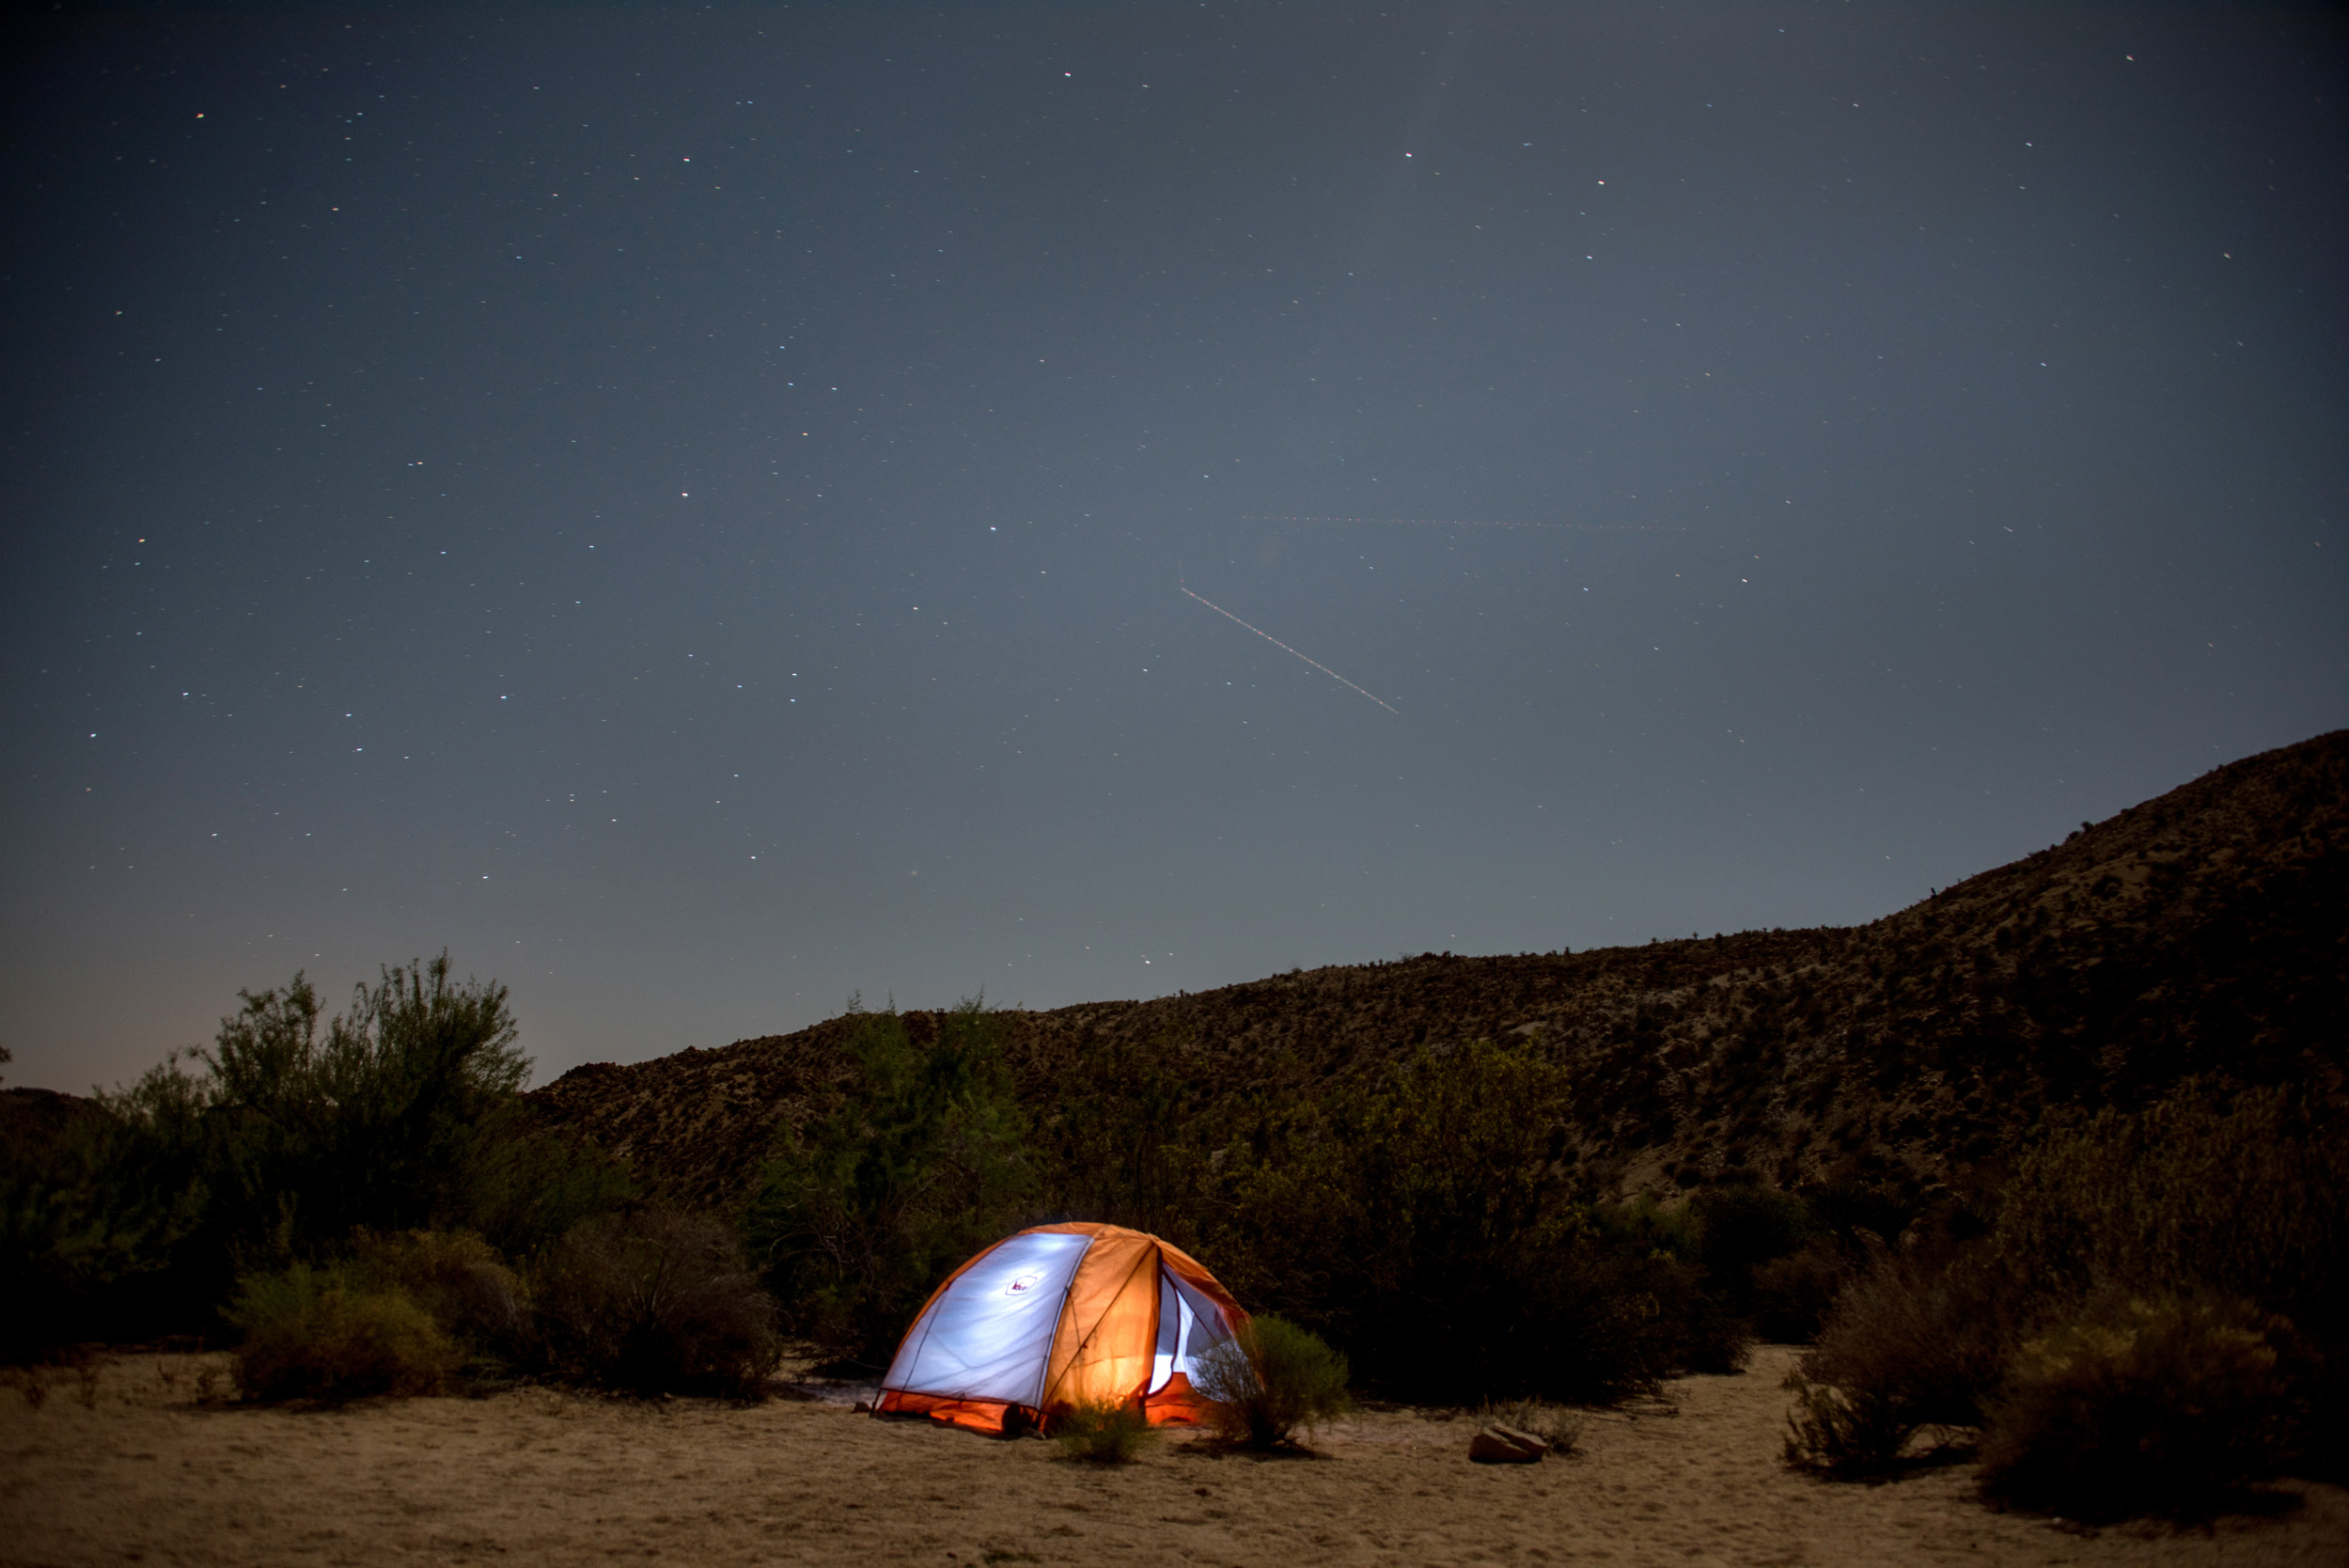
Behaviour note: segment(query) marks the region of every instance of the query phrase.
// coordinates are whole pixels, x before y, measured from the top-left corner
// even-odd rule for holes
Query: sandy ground
[[[2136,1526],[2095,1532],[1990,1511],[1970,1499],[1970,1473],[1953,1466],[1878,1487],[1824,1484],[1786,1471],[1777,1460],[1787,1397],[1777,1386],[1793,1351],[1765,1346],[1745,1376],[1688,1379],[1670,1388],[1672,1412],[1593,1414],[1577,1454],[1526,1467],[1474,1467],[1464,1457],[1472,1422],[1402,1411],[1368,1415],[1323,1434],[1320,1458],[1220,1456],[1186,1436],[1160,1442],[1139,1464],[1107,1470],[1065,1462],[1044,1442],[1004,1443],[921,1424],[873,1421],[836,1404],[778,1401],[749,1408],[683,1401],[646,1404],[530,1390],[483,1400],[431,1399],[319,1413],[202,1406],[195,1401],[199,1372],[224,1358],[131,1356],[109,1365],[91,1388],[58,1372],[38,1409],[16,1389],[0,1390],[0,1563],[382,1564],[488,1562],[1198,1563],[1978,1564],[2349,1563],[2349,1492],[2292,1482],[2292,1511],[2189,1531]]]

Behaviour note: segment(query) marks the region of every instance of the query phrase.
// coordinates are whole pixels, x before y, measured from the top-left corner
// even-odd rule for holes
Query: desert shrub
[[[1156,1233],[1190,1249],[1200,1244],[1200,1219],[1213,1203],[1214,1152],[1195,1142],[1201,1107],[1209,1097],[1204,1085],[1184,1078],[1167,1064],[1179,1053],[1176,1040],[1163,1036],[1139,1048],[1120,1040],[1088,1050],[1062,1065],[1053,1098],[1040,1112],[1029,1137],[1040,1157],[1040,1196],[1047,1212],[1080,1215]]]
[[[584,1221],[625,1207],[634,1197],[624,1168],[565,1130],[536,1123],[527,1109],[518,1103],[503,1103],[489,1109],[482,1130],[486,1135],[469,1153],[459,1200],[447,1206],[441,1222],[476,1232],[505,1257],[519,1258],[537,1255]]]
[[[1131,1402],[1079,1405],[1057,1418],[1052,1435],[1063,1458],[1106,1466],[1132,1462],[1156,1435],[1142,1410]]]
[[[2169,1100],[2134,1111],[2112,1109],[2046,1138],[2022,1159],[1987,1235],[1954,1247],[1884,1254],[1842,1292],[1798,1374],[1788,1459],[1837,1473],[1860,1473],[1890,1465],[1920,1426],[1981,1426],[1986,1478],[2002,1497],[2124,1513],[2158,1505],[2196,1465],[2221,1482],[2270,1464],[2287,1409],[2308,1410],[2296,1428],[2321,1465],[2340,1463],[2343,1324],[2349,1323],[2349,1150],[2337,1111],[2315,1097],[2282,1089],[2238,1091],[2188,1081]],[[2262,1313],[2304,1314],[2316,1331],[2304,1339]]]
[[[1657,1377],[1675,1372],[1729,1372],[1744,1367],[1751,1348],[1751,1331],[1715,1283],[1703,1260],[1707,1237],[1702,1209],[1694,1201],[1665,1205],[1644,1191],[1627,1202],[1596,1205],[1590,1212],[1592,1230],[1568,1271],[1595,1278],[1597,1288],[1584,1287],[1584,1311],[1552,1318],[1553,1325],[1570,1331],[1576,1319],[1594,1326],[1611,1318],[1616,1355],[1576,1357],[1592,1372],[1614,1368],[1616,1376],[1558,1379],[1569,1369],[1561,1362],[1543,1388],[1557,1398],[1603,1399],[1650,1388]],[[1591,1308],[1603,1309],[1606,1316],[1592,1320]]]
[[[1621,1309],[1644,1321],[1642,1363],[1657,1374],[1727,1374],[1741,1372],[1749,1360],[1753,1341],[1750,1325],[1715,1291],[1703,1268],[1658,1260],[1636,1263],[1617,1272],[1641,1283],[1627,1290]]]
[[[468,1168],[483,1149],[488,1113],[515,1096],[529,1073],[501,986],[451,981],[446,955],[427,964],[386,968],[379,985],[358,985],[350,1007],[320,1027],[321,1004],[303,977],[282,990],[244,996],[243,1011],[225,1021],[213,1047],[195,1054],[206,1070],[195,1074],[169,1061],[111,1105],[129,1123],[150,1126],[163,1137],[158,1155],[182,1154],[207,1202],[201,1227],[208,1240],[248,1254],[274,1250],[300,1256],[338,1246],[354,1228],[396,1229],[430,1224],[462,1204]]]
[[[1798,1371],[1789,1374],[1785,1387],[1795,1396],[1782,1451],[1788,1465],[1840,1478],[1882,1476],[1897,1468],[1919,1426],[1913,1410],[1893,1392],[1863,1384],[1849,1389],[1809,1380]]]
[[[353,1239],[353,1254],[344,1273],[366,1289],[398,1293],[422,1308],[464,1354],[467,1372],[477,1376],[495,1373],[527,1355],[533,1339],[532,1313],[523,1281],[481,1238],[470,1234],[415,1231],[382,1234],[361,1231]]]
[[[226,1316],[246,1336],[236,1358],[237,1379],[248,1396],[264,1401],[305,1399],[336,1402],[368,1396],[427,1394],[438,1391],[457,1366],[458,1352],[429,1313],[397,1289],[366,1290],[340,1268],[317,1269],[299,1262],[283,1271],[247,1276]]]
[[[1698,1210],[1687,1201],[1666,1206],[1652,1192],[1642,1191],[1627,1202],[1596,1204],[1591,1211],[1592,1223],[1602,1235],[1643,1252],[1663,1253],[1686,1263],[1697,1264],[1701,1261],[1703,1231]]]
[[[1708,1288],[1705,1270],[1692,1260],[1697,1235],[1692,1222],[1683,1232],[1689,1254],[1609,1232],[1620,1218],[1580,1237],[1552,1260],[1538,1285],[1532,1318],[1537,1334],[1529,1362],[1531,1374],[1514,1393],[1597,1403],[1652,1390],[1663,1376],[1690,1372],[1728,1373],[1744,1368],[1753,1343],[1747,1327]],[[1663,1215],[1686,1220],[1684,1207]],[[1646,1200],[1628,1207],[1636,1214]]]
[[[1864,1256],[1872,1247],[1898,1242],[1920,1214],[1920,1204],[1913,1196],[1893,1185],[1846,1177],[1831,1180],[1806,1190],[1804,1196],[1814,1228],[1831,1238],[1847,1256]]]
[[[784,1130],[765,1168],[744,1223],[747,1245],[794,1331],[835,1351],[881,1364],[941,1277],[1007,1230],[1032,1180],[1019,1111],[1000,1049],[1001,1025],[974,999],[939,1020],[933,1038],[918,1042],[895,1011],[859,1014],[846,1048],[855,1069],[852,1087],[798,1130]]]
[[[1780,1342],[1802,1342],[1815,1338],[1851,1271],[1841,1250],[1829,1239],[1818,1238],[1792,1254],[1768,1261],[1752,1271],[1750,1307],[1753,1327],[1762,1338]]]
[[[1604,1398],[1646,1387],[1689,1354],[1725,1340],[1687,1318],[1697,1270],[1610,1234],[1574,1197],[1557,1158],[1570,1107],[1564,1074],[1526,1045],[1472,1042],[1416,1055],[1336,1083],[1314,1099],[1259,1105],[1221,1151],[1221,1186],[1202,1230],[1219,1273],[1238,1293],[1330,1338],[1383,1395],[1464,1405],[1495,1397]]]
[[[1297,1431],[1311,1432],[1321,1421],[1338,1417],[1350,1408],[1348,1359],[1312,1333],[1275,1315],[1248,1319],[1232,1338],[1218,1341],[1195,1359],[1194,1387],[1210,1402],[1211,1422],[1219,1436],[1264,1451],[1293,1441]]]
[[[1242,1093],[1185,1074],[1178,1040],[1084,1054],[1041,1104],[1033,1131],[1043,1209],[1026,1217],[1108,1219],[1153,1230],[1205,1259],[1240,1296],[1320,1334],[1344,1352],[1365,1386],[1387,1397],[1455,1404],[1529,1396],[1598,1402],[1650,1388],[1676,1370],[1729,1370],[1742,1364],[1751,1337],[1704,1277],[1699,1219],[1688,1205],[1590,1204],[1580,1199],[1592,1178],[1574,1159],[1573,1087],[1532,1041],[1438,1044],[1300,1087],[1272,1084]],[[878,1362],[952,1255],[914,1284],[870,1358]]]
[[[2236,1090],[2222,1084],[2189,1079],[2166,1100],[2135,1111],[2106,1110],[2074,1131],[2048,1139],[2021,1162],[1999,1213],[1991,1243],[2013,1271],[2033,1280],[2058,1315],[2096,1295],[2114,1293],[2150,1299],[2179,1291],[2244,1298],[2291,1322],[2311,1353],[2286,1364],[2295,1395],[2311,1408],[2306,1461],[2318,1474],[2349,1473],[2349,1112],[2320,1093],[2287,1088]]]
[[[2091,1518],[2198,1512],[2229,1486],[2273,1473],[2291,1451],[2294,1422],[2287,1327],[2240,1298],[2169,1296],[2150,1299],[2110,1298],[2022,1347],[2007,1388],[1993,1406],[1981,1446],[1984,1491],[2004,1501]]]
[[[2013,1278],[1980,1255],[1923,1258],[1887,1250],[1845,1288],[1828,1315],[1816,1346],[1800,1360],[1789,1385],[1798,1396],[1786,1450],[1789,1462],[1840,1476],[1880,1473],[1895,1464],[1911,1436],[1926,1426],[1978,1426],[1984,1398],[2001,1380],[2028,1297]]]
[[[1806,1201],[1793,1194],[1750,1184],[1710,1187],[1694,1195],[1688,1202],[1698,1231],[1698,1260],[1706,1270],[1708,1290],[1735,1316],[1750,1318],[1756,1313],[1758,1271],[1796,1252],[1820,1235]]]
[[[159,1262],[137,1220],[152,1202],[107,1157],[116,1130],[112,1117],[88,1103],[47,1127],[0,1128],[0,1278],[9,1283],[0,1294],[0,1363],[34,1362],[75,1340],[138,1338],[167,1318],[151,1300],[160,1293]]]
[[[2106,1110],[2075,1132],[2050,1139],[2024,1159],[2008,1189],[1996,1227],[1997,1244],[2014,1268],[2053,1294],[2079,1298],[2107,1289],[2144,1294],[2191,1285],[2248,1298],[2310,1327],[2349,1325],[2349,1128],[2339,1110],[2284,1089],[2248,1090],[2231,1096],[2217,1086],[2190,1081],[2169,1099],[2136,1112]]]
[[[641,1394],[675,1391],[745,1397],[757,1396],[779,1358],[773,1302],[747,1269],[731,1232],[713,1219],[657,1210],[591,1220],[573,1230],[537,1264],[531,1278],[542,1367],[555,1375]]]
[[[212,1047],[170,1058],[129,1089],[101,1097],[105,1144],[94,1162],[94,1227],[129,1259],[113,1272],[149,1279],[175,1307],[148,1328],[202,1329],[239,1275],[337,1257],[354,1230],[477,1229],[511,1247],[537,1246],[613,1195],[609,1168],[557,1134],[529,1128],[518,1093],[529,1072],[500,985],[452,980],[446,954],[433,961],[384,970],[379,984],[358,986],[348,1008],[329,1020],[302,975],[284,988],[243,996],[241,1011],[224,1020]]]

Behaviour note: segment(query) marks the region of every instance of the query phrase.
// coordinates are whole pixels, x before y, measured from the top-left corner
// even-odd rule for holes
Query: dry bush
[[[1232,1338],[1219,1341],[1194,1359],[1194,1386],[1210,1403],[1211,1421],[1218,1436],[1262,1451],[1293,1442],[1296,1432],[1308,1432],[1351,1409],[1348,1359],[1313,1334],[1275,1315],[1248,1319]]]
[[[2263,1472],[2294,1448],[2321,1467],[2341,1463],[2349,1279],[2349,1146],[2338,1106],[2307,1093],[2187,1082],[2170,1099],[2133,1111],[2107,1110],[2040,1145],[2021,1162],[1989,1236],[1941,1259],[1883,1254],[1836,1304],[1817,1346],[1800,1364],[1787,1450],[1789,1462],[1838,1474],[1878,1473],[1897,1464],[1910,1436],[1926,1425],[1981,1426],[1986,1486],[2018,1503],[2108,1514],[2202,1507],[2217,1488]]]
[[[2076,1131],[2051,1140],[2024,1160],[2007,1192],[1997,1223],[1998,1245],[2030,1278],[2079,1299],[2105,1288],[2142,1293],[2171,1288],[2182,1281],[2261,1301],[2312,1328],[2326,1322],[2349,1323],[2349,1127],[2339,1109],[2282,1088],[2229,1092],[2222,1086],[2188,1081],[2171,1098],[2136,1112],[2106,1109]]]
[[[593,1220],[568,1233],[535,1271],[533,1284],[545,1367],[556,1375],[637,1393],[697,1392],[741,1398],[757,1396],[780,1358],[773,1302],[746,1269],[731,1232],[713,1219],[663,1211]]]
[[[1974,1427],[1981,1421],[1981,1400],[2003,1377],[2020,1295],[2004,1273],[1981,1257],[1966,1256],[1949,1262],[1886,1251],[1844,1290],[1829,1315],[1816,1347],[1803,1357],[1788,1382],[1798,1397],[1785,1450],[1789,1463],[1838,1476],[1881,1473],[1896,1465],[1910,1437],[1925,1426]]]
[[[437,1392],[457,1367],[458,1352],[429,1313],[398,1290],[370,1291],[355,1286],[342,1271],[298,1264],[281,1273],[247,1276],[226,1316],[246,1335],[236,1360],[238,1381],[248,1396],[264,1401],[305,1399],[336,1402],[375,1395],[415,1395]]]
[[[2213,1505],[2228,1487],[2273,1474],[2294,1447],[2289,1326],[2239,1298],[2163,1296],[2150,1300],[2106,1298],[2077,1318],[2022,1347],[2009,1386],[1991,1411],[1981,1447],[1984,1492],[2006,1502],[2094,1519],[2200,1512]]]
[[[1812,1241],[1795,1252],[1760,1264],[1752,1273],[1752,1311],[1755,1329],[1762,1338],[1780,1342],[1810,1341],[1818,1334],[1851,1272],[1840,1249],[1829,1239]]]
[[[1132,1403],[1113,1402],[1095,1404],[1081,1404],[1059,1417],[1054,1423],[1052,1435],[1063,1458],[1105,1466],[1131,1463],[1157,1435],[1139,1407]]]
[[[1887,1391],[1863,1384],[1848,1389],[1806,1379],[1799,1371],[1790,1373],[1784,1386],[1795,1395],[1795,1406],[1789,1416],[1783,1453],[1788,1465],[1838,1478],[1880,1477],[1899,1467],[1910,1440],[1920,1428],[1912,1409]]]

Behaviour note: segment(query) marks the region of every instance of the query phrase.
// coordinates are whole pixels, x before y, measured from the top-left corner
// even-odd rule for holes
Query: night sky
[[[307,971],[334,1002],[381,964],[448,950],[457,971],[506,982],[540,1074],[791,1029],[864,1003],[1061,1006],[1431,950],[1511,952],[1872,918],[2232,759],[2349,723],[2348,27],[2332,10],[2049,7],[1059,5],[659,8],[73,9],[12,33],[1,92],[5,709],[0,1026],[8,1082],[86,1091],[208,1038],[237,996]]]

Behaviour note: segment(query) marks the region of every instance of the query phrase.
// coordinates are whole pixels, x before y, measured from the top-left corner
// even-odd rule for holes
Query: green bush
[[[353,1256],[343,1272],[364,1289],[402,1294],[424,1309],[462,1351],[469,1374],[495,1376],[528,1356],[534,1338],[533,1313],[523,1281],[479,1236],[413,1231],[386,1235],[362,1231],[353,1237]]]
[[[1156,1435],[1140,1407],[1131,1403],[1111,1403],[1078,1406],[1056,1419],[1052,1434],[1063,1458],[1107,1466],[1133,1462]]]
[[[747,1247],[798,1333],[832,1350],[883,1365],[916,1312],[947,1272],[1008,1231],[1034,1175],[1025,1148],[1025,1126],[1000,1051],[1001,1025],[974,999],[939,1020],[933,1038],[917,1042],[903,1017],[892,1012],[858,1014],[846,1048],[855,1071],[850,1087],[797,1131],[784,1130],[766,1167],[744,1223]]]
[[[1431,1050],[1332,1085],[1314,1099],[1261,1106],[1221,1151],[1220,1183],[1202,1229],[1220,1275],[1242,1295],[1314,1329],[1342,1347],[1383,1396],[1464,1404],[1493,1398],[1604,1399],[1634,1391],[1680,1366],[1733,1364],[1741,1347],[1736,1327],[1704,1309],[1697,1269],[1621,1236],[1574,1200],[1558,1157],[1571,1107],[1565,1075],[1527,1044],[1477,1042]]]
[[[441,1222],[478,1233],[504,1256],[517,1258],[537,1255],[584,1221],[625,1208],[634,1194],[624,1168],[567,1131],[539,1124],[524,1105],[509,1101],[491,1107],[483,1121],[483,1137],[465,1162],[458,1200],[448,1205]]]
[[[583,1200],[609,1198],[610,1177],[587,1170],[602,1162],[527,1127],[518,1093],[529,1072],[501,985],[452,980],[446,954],[432,962],[384,969],[379,984],[357,986],[349,1008],[329,1020],[302,975],[283,989],[245,995],[209,1049],[169,1058],[128,1090],[100,1097],[108,1130],[99,1164],[103,1226],[134,1254],[137,1269],[167,1278],[180,1321],[154,1325],[199,1329],[237,1276],[336,1256],[355,1230],[475,1229],[516,1247],[551,1240],[556,1224],[576,1219]],[[572,1181],[512,1181],[518,1160],[542,1176],[560,1164]]]
[[[578,1226],[540,1262],[531,1278],[543,1369],[556,1376],[642,1394],[674,1391],[757,1398],[779,1359],[774,1304],[745,1266],[731,1232],[714,1219],[651,1210],[631,1216],[608,1216]]]
[[[2022,1348],[2007,1388],[1993,1406],[1981,1446],[1984,1492],[2006,1502],[2092,1519],[2202,1512],[2229,1486],[2274,1474],[2292,1450],[2294,1420],[2292,1382],[2279,1351],[2288,1344],[2289,1327],[2240,1298],[2108,1299]]]
[[[1218,1341],[1194,1359],[1194,1386],[1210,1403],[1213,1426],[1219,1436],[1264,1451],[1294,1441],[1296,1432],[1308,1432],[1351,1409],[1348,1359],[1312,1333],[1274,1315],[1248,1319],[1232,1338]]]
[[[1605,1237],[1643,1253],[1661,1253],[1685,1263],[1700,1265],[1704,1233],[1698,1211],[1687,1201],[1666,1206],[1653,1193],[1643,1190],[1629,1201],[1596,1204],[1591,1211],[1592,1224]]]
[[[1798,1374],[1788,1459],[1832,1473],[1869,1473],[1891,1466],[1920,1426],[1981,1427],[1986,1486],[2010,1500],[2106,1513],[2147,1511],[2261,1472],[2294,1444],[2320,1467],[2340,1465],[2349,1341],[2349,1145],[2338,1110],[2318,1097],[2282,1089],[2237,1091],[2189,1081],[2169,1100],[2134,1111],[2107,1110],[2041,1143],[2022,1159],[1987,1235],[1934,1253],[1886,1254],[1841,1294]]]
[[[77,1340],[146,1338],[166,1315],[154,1307],[161,1280],[157,1249],[150,1247],[138,1217],[154,1207],[152,1199],[118,1170],[109,1157],[116,1131],[112,1117],[84,1101],[69,1111],[61,1104],[50,1125],[0,1128],[0,1364],[31,1363]]]
[[[428,1313],[399,1291],[361,1289],[340,1269],[316,1269],[298,1263],[284,1271],[245,1277],[227,1316],[246,1337],[237,1355],[237,1379],[248,1396],[264,1401],[300,1399],[337,1402],[376,1395],[413,1395],[438,1392],[457,1366],[457,1350]]]
[[[2333,1339],[2333,1349],[2349,1349],[2349,1127],[2339,1106],[2279,1088],[2229,1093],[2219,1086],[2188,1081],[2171,1098],[2135,1113],[2106,1110],[2075,1132],[2049,1139],[2023,1161],[2005,1195],[1996,1229],[1997,1246],[2015,1269],[2051,1294],[2077,1299],[2106,1289],[2146,1294],[2190,1286],[2247,1297]]]
[[[1046,1212],[1077,1215],[1152,1232],[1196,1251],[1202,1244],[1200,1220],[1212,1211],[1215,1171],[1214,1152],[1198,1144],[1201,1110],[1211,1097],[1203,1084],[1183,1078],[1168,1063],[1181,1060],[1181,1042],[1165,1036],[1139,1047],[1122,1041],[1087,1051],[1061,1067],[1051,1099],[1040,1105],[1028,1139],[1039,1156],[1040,1198]]]

